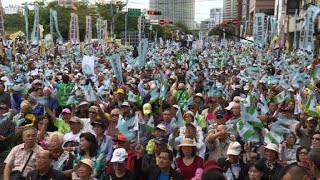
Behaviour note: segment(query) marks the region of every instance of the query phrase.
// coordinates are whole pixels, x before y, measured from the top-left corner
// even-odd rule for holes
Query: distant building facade
[[[238,16],[238,8],[237,10],[238,5],[237,0],[224,0],[223,3],[223,20],[229,21],[237,18]]]
[[[173,23],[180,21],[187,25],[188,29],[194,29],[195,27],[195,0],[150,0],[149,3],[149,10],[157,11],[161,11],[162,15],[158,15],[150,16],[150,19],[154,20],[158,20],[165,19],[163,20],[173,21]]]
[[[214,8],[210,10],[210,18],[212,21],[212,25],[214,26],[222,23],[223,21],[223,9],[221,8]]]
[[[8,5],[10,6],[5,6],[4,9],[4,13],[7,14],[19,14],[24,15],[24,8],[22,6],[16,5]]]

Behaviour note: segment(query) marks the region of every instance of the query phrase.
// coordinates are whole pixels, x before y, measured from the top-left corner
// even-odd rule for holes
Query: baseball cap
[[[98,124],[101,125],[104,129],[107,125],[107,123],[103,121],[102,120],[101,118],[96,120],[90,123],[92,124],[90,125],[95,126],[93,125]]]
[[[130,106],[129,102],[126,101],[122,103],[121,106],[126,106],[130,107]]]
[[[228,107],[227,107],[224,109],[230,110],[234,107],[239,105],[240,104],[233,101],[231,102],[230,102]]]
[[[119,149],[115,149],[112,156],[111,162],[123,163],[128,157],[128,154],[124,148],[117,148]]]
[[[117,94],[125,94],[123,89],[118,88],[120,89],[117,90]]]
[[[215,116],[217,117],[220,116],[224,116],[224,112],[221,110],[217,110],[219,111],[215,112]]]
[[[120,133],[117,135],[116,136],[113,140],[113,141],[118,142],[126,142],[127,140],[124,134]]]
[[[78,123],[82,124],[82,122],[80,118],[75,116],[74,117],[70,117],[72,118],[68,121],[71,122]]]
[[[197,128],[197,126],[194,122],[190,122],[185,124],[186,126],[189,125],[194,126],[192,127]]]
[[[313,117],[309,117],[305,120],[309,121],[313,121],[317,122],[317,119]]]
[[[203,98],[203,97],[202,93],[196,93],[195,96]]]
[[[227,155],[238,155],[240,154],[242,150],[241,145],[239,142],[235,141],[233,142],[231,142],[228,147],[227,151]]]
[[[176,105],[173,105],[174,108],[178,110],[179,108],[179,106],[175,104]]]
[[[166,128],[163,124],[159,124],[155,127],[158,129],[162,130],[166,132]]]
[[[149,115],[151,113],[152,107],[150,103],[147,103],[143,105],[143,112],[145,115]]]
[[[64,108],[62,111],[62,113],[66,113],[71,114],[71,112],[69,108]]]

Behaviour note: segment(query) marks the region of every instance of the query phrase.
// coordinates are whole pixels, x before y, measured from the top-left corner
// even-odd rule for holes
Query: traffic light
[[[149,14],[147,15],[162,15],[161,11],[152,11],[150,9],[147,13]]]

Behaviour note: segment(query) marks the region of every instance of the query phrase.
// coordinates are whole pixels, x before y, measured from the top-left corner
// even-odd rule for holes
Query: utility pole
[[[237,30],[237,35],[240,36],[241,36],[240,31],[240,27],[241,23],[240,23],[242,20],[242,12],[243,4],[243,0],[237,0],[238,6],[238,16],[237,18],[239,22],[237,25],[236,30],[237,28],[236,32]],[[240,41],[239,37],[238,40]]]
[[[127,24],[128,10],[128,0],[126,0],[126,7],[125,20],[125,46],[127,42]]]

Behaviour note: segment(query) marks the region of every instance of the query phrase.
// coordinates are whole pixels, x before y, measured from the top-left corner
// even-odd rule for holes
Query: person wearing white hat
[[[277,144],[269,143],[265,146],[264,147],[264,154],[265,158],[263,159],[264,161],[265,173],[267,178],[265,179],[269,180],[280,179],[280,171],[281,171],[283,167],[278,163],[279,157],[279,148]]]
[[[228,107],[225,108],[225,109],[230,111],[232,112],[232,116],[230,120],[229,118],[229,121],[232,120],[239,118],[240,118],[241,114],[240,108],[240,104],[237,102],[232,101],[232,102],[229,103]]]
[[[114,150],[111,161],[114,171],[105,179],[116,180],[125,180],[123,179],[133,180],[133,175],[130,171],[126,169],[126,165],[128,157],[128,154],[124,148],[118,148]]]
[[[204,103],[205,105],[203,94],[201,93],[196,93],[194,96],[194,103],[197,108],[198,111],[201,112],[204,110]]]
[[[235,141],[234,141],[229,144],[227,151],[228,158],[221,158],[218,160],[218,164],[219,164],[228,180],[239,180],[244,179],[245,175],[245,165],[241,158],[240,159],[240,154],[242,150],[241,144],[239,142]]]
[[[162,124],[158,124],[155,129],[154,134],[155,138],[150,139],[147,144],[146,147],[147,154],[153,154],[154,152],[155,146],[155,142],[158,137],[165,137],[166,130],[167,130],[165,126]]]

